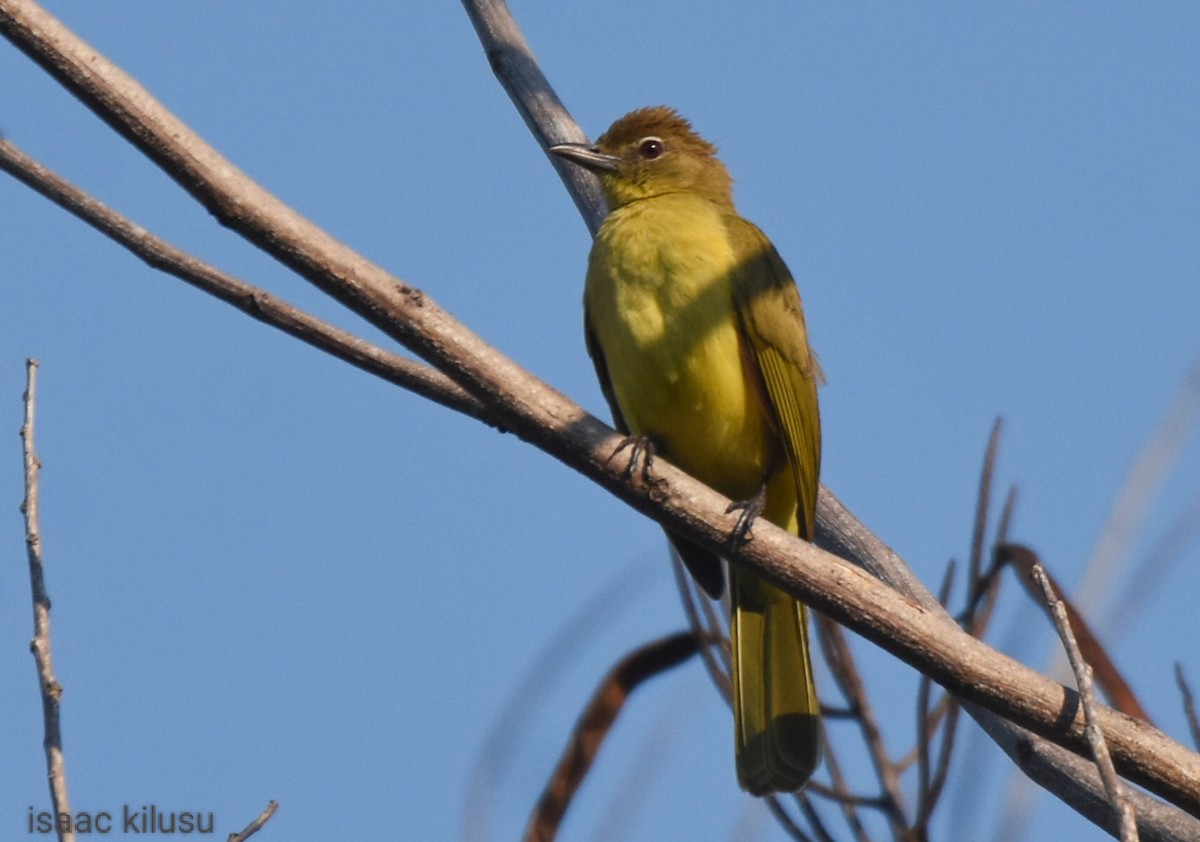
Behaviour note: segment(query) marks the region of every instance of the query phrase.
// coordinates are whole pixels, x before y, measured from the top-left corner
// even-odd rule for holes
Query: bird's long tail
[[[731,639],[737,775],[741,786],[754,795],[797,790],[806,782],[818,765],[821,754],[819,706],[815,691],[808,645],[806,607],[789,595],[749,573],[731,569]]]

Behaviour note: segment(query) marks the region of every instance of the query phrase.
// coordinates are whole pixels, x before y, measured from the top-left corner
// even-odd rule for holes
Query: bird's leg
[[[754,495],[746,500],[732,502],[726,509],[727,514],[739,510],[741,513],[730,535],[729,544],[733,546],[748,540],[751,536],[751,527],[754,520],[761,515],[765,507],[766,499],[767,484],[765,479]]]
[[[650,474],[651,467],[656,451],[655,443],[649,436],[639,435],[631,435],[625,437],[609,457],[610,461],[628,447],[631,451],[630,458],[623,474],[624,481],[632,483],[636,475],[646,487],[652,487],[655,483]],[[637,471],[640,463],[641,469]]]

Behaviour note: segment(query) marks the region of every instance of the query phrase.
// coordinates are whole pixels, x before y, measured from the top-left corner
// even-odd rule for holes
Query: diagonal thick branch
[[[727,500],[661,460],[655,467],[654,496],[623,481],[623,461],[610,459],[621,438],[607,426],[488,346],[423,294],[341,244],[262,189],[198,137],[140,86],[34,3],[23,0],[0,0],[0,31],[145,154],[227,225],[434,365],[487,405],[501,425],[593,480],[641,512],[713,550],[728,551]],[[915,601],[840,558],[764,523],[756,525],[754,540],[727,554],[732,563],[745,565],[901,658],[961,696],[1080,754],[1087,749],[1077,695],[967,635],[936,606]],[[1119,772],[1200,817],[1200,758],[1152,727],[1102,707],[1098,717]],[[877,538],[846,524],[854,519],[826,492],[820,506],[822,541],[842,553],[872,555],[861,548]],[[893,585],[912,587],[902,571],[888,577]]]

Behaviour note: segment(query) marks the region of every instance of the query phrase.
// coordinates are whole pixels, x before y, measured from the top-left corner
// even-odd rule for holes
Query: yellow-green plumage
[[[809,348],[797,289],[782,260],[762,231],[736,214],[732,201],[731,180],[712,147],[670,109],[649,107],[619,119],[592,147],[565,145],[552,150],[599,173],[612,209],[596,237],[589,261],[585,294],[585,323],[589,348],[619,427],[654,441],[659,454],[736,501],[751,498],[766,484],[764,518],[807,539],[812,538],[820,455],[820,434],[816,387],[821,373]],[[807,780],[820,759],[819,710],[813,686],[804,605],[749,573],[731,569],[731,625],[736,755],[739,784],[754,794],[794,790]],[[710,594],[720,595],[720,561],[702,549],[672,537],[690,570]]]

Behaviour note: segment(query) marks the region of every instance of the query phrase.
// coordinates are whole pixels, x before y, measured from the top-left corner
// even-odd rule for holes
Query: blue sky
[[[152,270],[8,178],[0,178],[0,423],[12,432],[0,465],[7,563],[0,567],[0,835],[22,839],[28,806],[46,804],[20,515],[20,420],[25,356],[39,358],[43,525],[73,807],[107,811],[127,805],[216,812],[218,836],[239,828],[274,797],[283,805],[262,839],[459,838],[474,820],[489,839],[516,835],[593,683],[623,652],[683,625],[658,528],[538,451],[331,360]],[[633,106],[670,103],[719,146],[736,182],[739,208],[772,236],[800,283],[813,340],[829,379],[822,393],[825,482],[930,584],[967,551],[981,452],[994,417],[1006,419],[998,480],[1021,489],[1013,537],[1038,549],[1062,583],[1077,583],[1127,473],[1200,354],[1200,8],[1189,4],[965,4],[619,3],[572,8],[516,1],[512,8],[556,90],[591,136]],[[583,346],[580,299],[588,236],[565,192],[493,77],[457,3],[52,3],[50,9],[281,199],[432,297],[505,353],[601,415],[606,413]],[[564,839],[783,838],[733,781],[728,713],[694,663],[638,692],[568,818]],[[342,325],[376,335],[226,230],[10,45],[0,45],[0,130],[23,149],[168,240]],[[1190,433],[1123,556],[1127,564],[1093,613],[1125,623],[1110,648],[1160,727],[1183,740],[1187,732],[1170,670],[1179,659],[1198,686],[1196,542],[1186,543],[1133,615],[1121,610],[1136,589],[1125,577],[1197,498],[1200,450]],[[991,839],[1008,773],[998,751],[967,737],[955,771],[972,770],[935,826],[946,838]],[[911,673],[859,640],[862,664],[899,753],[911,734]],[[1042,616],[1011,586],[990,639],[1041,666],[1053,646]],[[1045,797],[1032,806],[1027,839],[1094,838],[1100,833]],[[473,789],[488,739],[504,744],[485,789]]]

